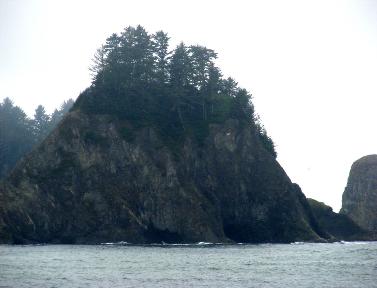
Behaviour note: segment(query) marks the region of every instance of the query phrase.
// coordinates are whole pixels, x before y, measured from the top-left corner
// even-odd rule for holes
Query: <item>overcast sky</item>
[[[351,164],[364,155],[377,153],[377,0],[320,0],[206,1],[202,0],[178,1],[153,0],[149,1],[96,1],[0,0],[0,99],[10,97],[30,115],[38,104],[43,104],[49,113],[65,99],[74,98],[90,84],[89,66],[94,52],[112,32],[119,32],[127,26],[141,24],[151,33],[162,29],[170,35],[173,43],[200,44],[215,50],[219,54],[218,64],[226,76],[231,76],[252,93],[256,109],[277,147],[279,161],[292,180],[300,185],[306,196],[322,201],[338,210],[341,206],[341,198]]]

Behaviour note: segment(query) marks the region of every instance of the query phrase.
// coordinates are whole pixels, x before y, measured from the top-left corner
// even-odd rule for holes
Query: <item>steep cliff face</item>
[[[0,242],[13,243],[43,242],[60,243],[92,243],[122,241],[134,243],[169,242],[195,242],[199,241],[220,242],[267,242],[320,241],[324,235],[317,226],[305,197],[297,185],[293,184],[271,154],[264,149],[253,128],[241,126],[237,120],[228,120],[222,124],[211,124],[209,135],[201,145],[188,136],[179,151],[169,148],[152,127],[141,128],[129,138],[127,124],[111,116],[88,115],[77,110],[67,115],[61,124],[44,142],[19,164],[8,179],[0,187]]]
[[[347,215],[355,222],[363,228],[369,231],[377,232],[377,155],[370,155],[361,158],[352,164],[347,184],[342,199],[342,207],[341,212]]]

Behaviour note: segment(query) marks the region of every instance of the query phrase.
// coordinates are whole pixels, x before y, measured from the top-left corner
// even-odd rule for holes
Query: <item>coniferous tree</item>
[[[172,106],[172,110],[177,112],[181,126],[185,129],[185,125],[182,110],[182,106],[188,105],[186,100],[187,100],[186,94],[188,89],[190,85],[190,81],[192,72],[192,65],[190,57],[187,48],[182,41],[176,48],[173,53],[171,58],[169,67],[170,79],[170,84],[172,87]]]
[[[210,113],[213,114],[214,112],[214,108],[215,104],[218,99],[219,94],[221,91],[221,83],[222,75],[220,69],[213,64],[215,63],[211,63],[209,66],[208,71],[208,79],[204,87],[203,88],[203,95],[207,95],[210,105]]]
[[[267,133],[267,132],[265,128],[261,122],[259,116],[255,116],[256,129],[257,129],[259,137],[265,149],[269,152],[276,158],[277,156],[275,145],[272,139]]]
[[[152,77],[154,61],[153,58],[153,49],[150,35],[146,32],[144,28],[139,25],[138,28],[128,27],[121,33],[119,45],[120,56],[122,67],[121,65],[122,76],[125,81],[125,84],[129,86],[145,81],[149,81]]]
[[[170,84],[174,87],[182,88],[188,86],[190,82],[192,71],[192,65],[187,48],[182,41],[175,49],[171,58],[169,67],[170,79]]]
[[[59,109],[55,109],[54,113],[50,117],[41,105],[38,106],[36,110],[34,119],[29,119],[23,110],[12,102],[9,98],[5,98],[1,104],[0,102],[0,179],[6,176],[8,172],[12,169],[18,160],[27,153],[37,144],[43,140],[51,130],[55,128],[58,123],[73,105],[73,100],[70,99],[62,104]]]
[[[106,39],[106,43],[101,47],[104,51],[103,53],[106,59],[105,64],[113,68],[120,64],[121,64],[120,47],[121,38],[115,33],[114,32],[111,36]],[[110,69],[108,72],[112,72]]]
[[[251,96],[246,89],[237,89],[237,90],[234,97],[235,103],[234,107],[235,109],[234,114],[235,112],[234,117],[240,119],[253,119],[254,113],[254,108],[252,103],[251,102]]]
[[[34,144],[34,139],[32,131],[31,122],[21,108],[15,106],[9,98],[5,98],[1,104],[0,102],[0,160],[1,158],[0,167],[0,178],[4,177],[9,170],[14,166],[18,159],[24,155],[24,153],[28,152]]]
[[[102,85],[104,80],[103,75],[106,64],[106,52],[105,47],[103,44],[96,52],[92,60],[93,64],[89,67],[90,73],[91,71],[92,81],[94,82],[99,81]]]
[[[103,75],[100,77],[95,77],[96,82],[94,83],[97,85],[102,84],[102,86],[111,87],[111,90],[119,93],[121,86],[120,87],[121,71],[121,67],[122,61],[121,62],[120,44],[120,37],[114,33],[110,37],[106,39],[106,43],[103,47],[103,53],[105,57],[105,64],[101,71],[103,71]]]
[[[208,80],[210,66],[214,63],[212,62],[217,58],[217,54],[212,50],[202,46],[196,45],[189,47],[190,58],[192,59],[191,62],[192,67],[191,80],[192,85],[200,89],[205,86],[205,85]]]
[[[39,105],[35,111],[33,123],[34,122],[33,128],[34,126],[34,133],[38,142],[42,141],[47,135],[49,131],[49,126],[50,116],[46,113],[45,108],[41,105]]]
[[[41,104],[37,107],[34,119],[29,119],[22,109],[14,104],[9,98],[5,98],[1,104],[0,102],[0,179],[6,176],[20,158],[29,152],[32,148],[34,146],[43,140],[51,130],[55,128],[58,123],[73,105],[73,100],[70,99],[62,104],[59,109],[55,109],[55,112],[49,117]]]
[[[191,61],[191,71],[190,75],[191,79],[191,84],[199,90],[199,99],[202,111],[203,120],[207,120],[207,105],[208,95],[206,90],[204,89],[208,81],[209,75],[209,70],[214,60],[217,56],[215,52],[212,50],[202,46],[197,45],[195,46],[190,46],[189,50]]]
[[[152,40],[153,50],[155,61],[155,68],[156,78],[157,82],[166,83],[167,83],[169,73],[168,68],[168,60],[169,54],[170,54],[168,50],[169,46],[169,38],[167,34],[162,31],[158,31],[152,36]]]
[[[63,102],[60,107],[59,109],[55,109],[53,113],[51,114],[48,127],[48,132],[52,131],[63,118],[65,114],[67,114],[72,107],[74,103],[73,99],[68,99],[68,100]]]
[[[68,113],[73,106],[74,104],[74,100],[70,98],[70,99],[63,101],[63,103],[61,105],[59,110],[61,115],[61,120],[65,114]]]
[[[127,27],[120,35],[114,34],[107,39],[105,44],[96,53],[92,69],[96,74],[93,79],[93,85],[82,93],[87,97],[79,97],[80,108],[89,113],[102,113],[114,115],[128,121],[136,127],[141,127],[147,123],[151,124],[167,137],[172,137],[172,141],[190,133],[198,134],[202,140],[208,132],[211,121],[218,123],[225,121],[229,118],[234,118],[244,125],[252,127],[258,127],[250,94],[245,89],[241,89],[233,78],[224,79],[220,70],[215,64],[217,54],[212,50],[200,45],[187,46],[181,42],[173,51],[169,51],[169,37],[162,30],[150,35],[142,26]],[[257,129],[261,141],[272,155],[276,156],[272,140],[263,129]]]
[[[231,97],[235,97],[238,88],[238,84],[233,78],[229,77],[227,79],[223,80],[222,81],[221,85],[222,93]]]

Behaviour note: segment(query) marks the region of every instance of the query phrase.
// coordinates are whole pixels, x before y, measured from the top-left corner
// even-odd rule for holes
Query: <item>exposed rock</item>
[[[322,241],[326,235],[318,227],[304,195],[298,186],[293,184],[273,156],[264,149],[252,128],[241,126],[237,120],[229,120],[222,124],[211,124],[209,135],[201,146],[190,138],[186,139],[179,154],[166,147],[152,128],[143,128],[137,131],[130,141],[122,128],[125,124],[114,117],[88,115],[77,110],[67,115],[61,124],[44,142],[19,164],[8,179],[0,187],[0,242],[13,243],[43,242],[58,243],[91,243],[125,241],[134,243],[169,242],[195,242],[199,241],[216,242],[269,242]]]
[[[332,240],[345,240],[349,241],[358,240],[369,240],[374,239],[373,235],[364,230],[345,214],[335,213],[331,207],[326,205],[322,202],[317,201],[313,199],[307,199],[310,205],[314,215],[320,226],[327,232],[331,234],[335,238]]]
[[[345,214],[350,217],[353,221],[366,230],[374,232],[377,232],[377,155],[370,155],[361,158],[352,164],[347,184],[342,199],[342,206],[341,213]]]

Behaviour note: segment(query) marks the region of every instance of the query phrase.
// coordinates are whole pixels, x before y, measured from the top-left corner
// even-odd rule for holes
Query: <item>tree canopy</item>
[[[273,142],[257,119],[251,99],[251,95],[247,90],[240,87],[233,78],[224,78],[220,69],[215,63],[217,56],[216,52],[203,46],[197,45],[187,45],[182,42],[173,49],[169,51],[169,37],[165,32],[159,31],[150,35],[141,25],[134,27],[127,27],[119,34],[112,34],[100,48],[95,55],[91,69],[93,78],[92,84],[77,101],[75,105],[88,113],[111,114],[127,120],[136,127],[147,125],[153,125],[166,137],[174,140],[183,139],[186,135],[193,134],[199,142],[204,140],[208,132],[208,128],[211,123],[220,123],[231,118],[239,120],[243,125],[249,125],[254,127],[261,138],[261,142],[272,155],[276,156]]]
[[[33,146],[39,143],[53,130],[63,117],[73,105],[73,100],[70,99],[62,104],[59,109],[56,109],[52,115],[48,115],[42,105],[38,106],[35,111],[34,118],[30,119],[21,108],[15,105],[11,99],[5,98],[1,104],[0,102],[0,179],[6,175],[14,166],[19,159],[33,148]]]

